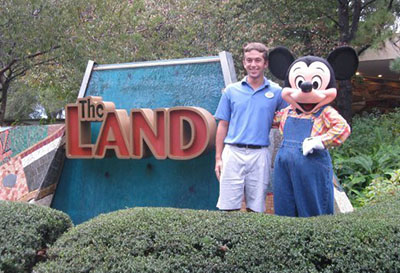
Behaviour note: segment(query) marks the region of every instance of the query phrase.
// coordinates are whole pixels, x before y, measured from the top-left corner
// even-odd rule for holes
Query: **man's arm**
[[[218,181],[220,178],[221,173],[222,169],[222,153],[224,146],[224,140],[227,134],[228,129],[229,125],[229,122],[225,120],[220,120],[218,124],[216,135],[215,148],[216,152],[216,156],[215,161],[216,161],[215,166],[215,170]]]

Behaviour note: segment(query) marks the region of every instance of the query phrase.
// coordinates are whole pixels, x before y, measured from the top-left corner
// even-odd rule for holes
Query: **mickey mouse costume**
[[[270,51],[269,62],[270,71],[278,78],[286,81],[281,95],[290,105],[276,114],[274,122],[279,125],[280,131],[283,135],[283,141],[275,160],[274,171],[274,206],[276,215],[308,217],[326,214],[333,214],[334,210],[333,179],[333,170],[328,148],[341,145],[350,134],[350,127],[342,116],[332,107],[327,105],[336,98],[336,80],[350,79],[357,69],[358,59],[356,52],[351,47],[341,47],[331,52],[327,60],[313,56],[307,56],[294,60],[293,56],[287,48],[279,47]]]

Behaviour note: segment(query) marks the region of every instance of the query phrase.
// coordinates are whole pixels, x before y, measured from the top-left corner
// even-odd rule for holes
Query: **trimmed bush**
[[[162,208],[137,208],[123,210],[99,216],[72,229],[61,237],[48,251],[49,257],[47,261],[37,265],[35,269],[36,273],[55,272],[196,272],[378,272],[400,272],[400,195],[397,194],[386,202],[372,205],[350,214],[309,218],[290,218],[262,214],[235,212],[230,213]]]
[[[32,268],[38,260],[38,251],[45,249],[48,245],[52,243],[63,233],[73,225],[70,219],[66,214],[50,208],[26,203],[4,201],[0,201],[0,272],[11,273],[31,272]]]

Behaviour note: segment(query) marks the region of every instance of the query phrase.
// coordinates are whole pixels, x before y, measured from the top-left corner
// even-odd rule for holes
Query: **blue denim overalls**
[[[315,216],[323,214],[333,214],[334,209],[333,184],[333,172],[331,160],[329,153],[326,149],[320,150],[314,149],[313,153],[303,156],[302,151],[302,144],[305,138],[310,137],[313,124],[313,119],[304,119],[288,117],[284,126],[282,144],[275,159],[274,170],[274,207],[276,215],[306,217]],[[317,118],[323,110],[324,106],[316,113],[312,115]]]

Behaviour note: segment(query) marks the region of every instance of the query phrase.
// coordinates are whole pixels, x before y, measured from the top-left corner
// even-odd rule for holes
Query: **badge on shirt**
[[[270,91],[269,91],[265,93],[265,97],[269,99],[273,98],[274,97],[274,93]]]

